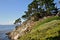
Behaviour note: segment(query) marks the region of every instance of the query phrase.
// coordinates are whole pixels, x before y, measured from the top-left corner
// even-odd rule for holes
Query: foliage
[[[39,20],[39,18],[42,18],[46,16],[51,16],[53,12],[55,16],[56,15],[58,11],[58,8],[54,6],[57,4],[53,2],[55,1],[53,0],[34,0],[28,5],[28,9],[29,10],[25,11],[25,15],[22,16],[23,19],[28,19],[26,20],[31,19],[32,15],[33,16],[35,21],[35,19]]]
[[[56,16],[52,16],[52,17],[44,19],[43,18],[43,22],[42,20],[40,21],[35,22],[38,24],[36,25],[34,25],[34,26],[30,32],[20,37],[19,40],[51,40],[49,39],[54,40],[55,38],[58,39],[60,38],[59,34],[60,36],[59,30],[60,32],[60,17]]]
[[[16,24],[20,23],[21,25],[21,19],[19,18],[16,20],[15,20],[14,24]]]
[[[60,33],[59,32],[60,31],[60,17],[57,16],[52,16],[52,15],[56,15],[58,13],[58,8],[57,8],[56,3],[54,3],[54,0],[34,0],[28,5],[28,10],[27,11],[25,11],[25,15],[22,16],[23,19],[25,20],[30,20],[32,17],[34,17],[34,21],[36,21],[36,25],[34,25],[34,27],[32,28],[31,32],[28,33],[27,34],[20,37],[20,39],[19,40],[55,40],[55,39],[58,40],[60,38]],[[17,19],[14,24],[18,23],[22,21],[20,19]],[[44,19],[44,17],[48,17],[48,18]],[[38,21],[39,19],[42,19],[42,20]],[[50,16],[50,18],[48,16]],[[42,18],[43,18],[43,19]]]
[[[49,17],[45,19],[42,19],[42,20],[36,22],[38,24],[34,26],[32,30],[33,30],[39,27],[39,25],[45,24],[44,23],[47,23],[54,20],[60,20],[60,17],[59,16],[52,16],[52,17]],[[38,27],[37,27],[38,26]]]

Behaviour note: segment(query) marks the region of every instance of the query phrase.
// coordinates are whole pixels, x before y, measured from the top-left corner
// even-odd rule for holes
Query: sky
[[[28,8],[28,6],[27,8],[28,4],[32,2],[32,0],[0,0],[0,25],[9,25],[13,24],[15,20],[21,17],[24,13],[24,10],[25,12]],[[55,0],[55,1],[57,4],[59,0]],[[59,8],[60,6],[59,4],[58,4],[57,5]]]
[[[6,25],[13,24],[15,20],[21,17],[24,13],[25,10],[26,12],[28,4],[32,2],[32,0],[0,0],[0,25]]]

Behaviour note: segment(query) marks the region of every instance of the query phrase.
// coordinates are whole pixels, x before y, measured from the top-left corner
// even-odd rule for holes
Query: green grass
[[[56,20],[60,20],[60,17],[56,16],[52,16],[52,17],[41,20],[36,22],[36,26],[35,24],[32,30],[36,29],[38,26],[51,21]]]
[[[43,21],[39,21],[38,20],[37,25],[35,25],[35,28],[34,26],[30,33],[24,34],[26,35],[21,36],[19,40],[47,40],[47,38],[59,36],[60,35],[59,30],[60,32],[60,17],[55,16],[53,17],[44,19]]]

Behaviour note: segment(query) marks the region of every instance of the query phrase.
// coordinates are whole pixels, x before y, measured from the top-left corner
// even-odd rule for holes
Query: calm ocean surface
[[[0,25],[0,40],[9,40],[8,37],[5,33],[6,33],[13,30],[14,28],[15,30],[15,26],[13,25]]]

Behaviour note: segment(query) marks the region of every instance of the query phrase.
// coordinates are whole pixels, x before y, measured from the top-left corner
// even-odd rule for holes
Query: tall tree
[[[26,14],[21,17],[24,18],[28,19],[32,16],[36,18],[40,18],[46,16],[48,16],[52,15],[52,14],[54,10],[56,14],[57,12],[57,7],[55,7],[55,5],[54,0],[33,0],[28,6],[28,11],[27,11],[24,13]]]

